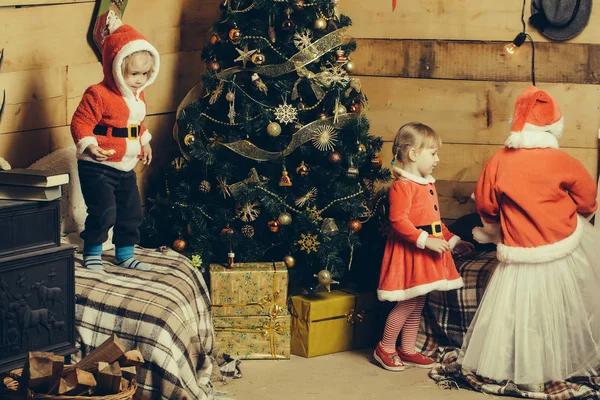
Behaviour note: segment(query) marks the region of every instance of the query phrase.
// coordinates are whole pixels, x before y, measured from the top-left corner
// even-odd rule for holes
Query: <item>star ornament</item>
[[[255,50],[248,50],[248,46],[247,43],[242,51],[238,48],[236,48],[236,51],[241,55],[233,61],[237,62],[241,61],[243,65],[244,68],[246,68],[246,63],[250,60],[252,55],[257,51]]]

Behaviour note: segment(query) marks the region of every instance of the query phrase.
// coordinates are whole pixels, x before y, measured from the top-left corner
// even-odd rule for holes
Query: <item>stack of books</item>
[[[53,171],[17,168],[0,172],[0,199],[7,200],[52,201],[62,197],[62,190],[61,185],[69,183],[69,174],[65,172],[57,172]]]

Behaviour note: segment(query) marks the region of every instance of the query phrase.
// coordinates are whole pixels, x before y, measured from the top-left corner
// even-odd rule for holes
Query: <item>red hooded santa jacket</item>
[[[123,25],[106,37],[103,49],[103,64],[104,80],[88,88],[74,114],[71,124],[71,133],[77,147],[77,159],[98,163],[84,151],[91,144],[99,146],[106,150],[113,149],[117,152],[101,163],[122,171],[131,171],[137,163],[142,151],[142,147],[151,140],[151,135],[143,123],[146,113],[146,105],[142,91],[156,80],[160,65],[159,52],[144,37],[128,25]],[[154,61],[153,68],[147,82],[135,94],[125,83],[122,71],[123,60],[132,53],[144,50],[150,52]],[[127,128],[128,125],[140,125],[140,130],[138,138],[132,139],[112,136],[112,128]],[[93,131],[97,125],[107,126],[106,136],[95,135]]]

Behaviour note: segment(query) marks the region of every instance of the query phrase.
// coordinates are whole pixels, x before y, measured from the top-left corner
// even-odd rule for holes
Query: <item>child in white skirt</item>
[[[597,184],[580,162],[558,149],[558,139],[562,134],[564,121],[555,99],[532,85],[517,98],[510,136],[503,149],[494,154],[486,165],[475,190],[475,199],[485,227],[473,230],[475,240],[483,243],[498,242],[497,255],[500,262],[489,283],[482,301],[465,338],[458,360],[464,369],[473,371],[478,375],[498,381],[509,380],[521,385],[539,385],[552,380],[564,380],[573,376],[587,375],[590,369],[600,364],[600,234],[587,220],[597,209]]]

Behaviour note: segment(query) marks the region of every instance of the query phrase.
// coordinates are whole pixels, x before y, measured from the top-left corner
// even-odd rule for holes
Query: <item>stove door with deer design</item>
[[[71,354],[74,349],[74,306],[75,302],[74,281],[74,248],[68,244],[57,247],[0,259],[0,373],[24,366],[28,351],[48,351],[63,355]]]

